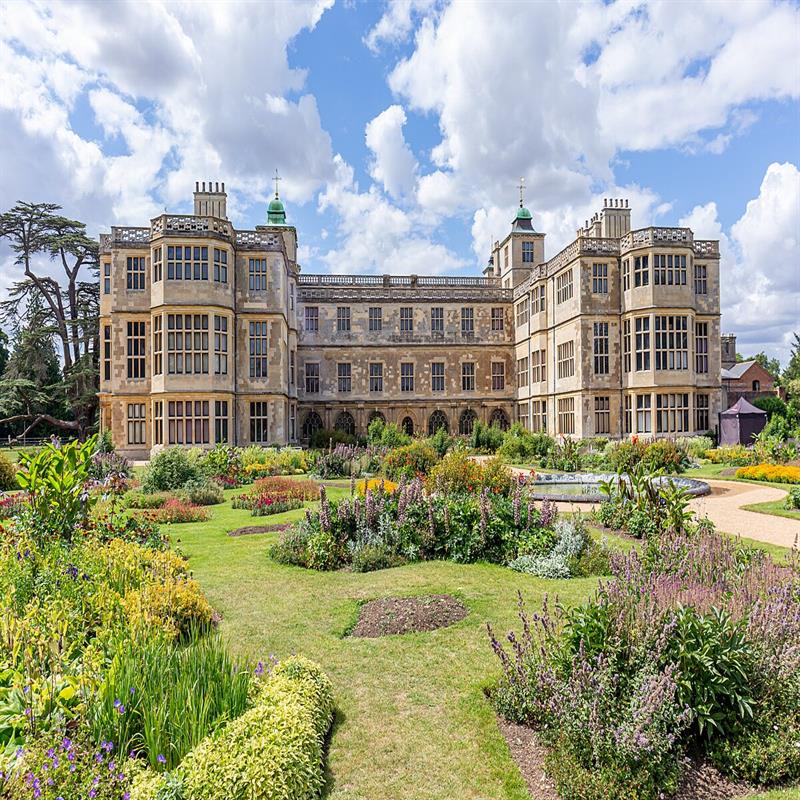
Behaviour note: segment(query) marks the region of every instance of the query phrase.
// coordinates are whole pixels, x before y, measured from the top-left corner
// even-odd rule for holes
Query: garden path
[[[781,546],[791,548],[796,541],[800,542],[800,521],[746,510],[742,506],[758,503],[783,500],[788,492],[771,487],[763,487],[746,483],[704,479],[712,489],[711,494],[693,499],[691,503],[692,509],[700,516],[708,516],[719,529],[727,533]]]

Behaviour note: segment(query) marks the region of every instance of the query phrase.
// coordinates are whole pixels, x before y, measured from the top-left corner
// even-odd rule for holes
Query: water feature
[[[611,473],[564,473],[554,474],[536,474],[534,479],[528,482],[534,498],[570,502],[583,502],[596,503],[604,499],[600,489],[601,481],[618,481],[618,475]],[[691,496],[700,496],[711,492],[707,483],[694,479],[679,477],[660,476],[653,479],[656,484],[667,484],[671,482],[675,485],[684,488]]]

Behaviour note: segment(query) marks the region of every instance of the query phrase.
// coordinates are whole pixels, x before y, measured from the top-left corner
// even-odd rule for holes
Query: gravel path
[[[712,489],[711,494],[691,500],[691,507],[701,516],[707,516],[714,522],[718,529],[728,533],[786,547],[792,547],[796,539],[800,542],[800,521],[746,510],[741,506],[784,499],[787,494],[784,490],[738,482],[701,479],[706,481]]]

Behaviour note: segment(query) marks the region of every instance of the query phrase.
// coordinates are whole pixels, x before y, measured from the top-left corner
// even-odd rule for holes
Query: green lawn
[[[299,518],[303,510],[261,518],[251,517],[246,510],[234,510],[227,504],[214,507],[209,522],[172,526],[171,533],[178,548],[185,554],[212,604],[222,615],[221,629],[235,652],[255,660],[301,653],[319,662],[333,680],[338,713],[330,743],[326,797],[350,800],[381,800],[530,798],[497,728],[493,712],[482,689],[499,668],[486,634],[487,621],[501,634],[519,626],[516,611],[518,589],[532,611],[539,608],[546,594],[572,605],[589,596],[597,580],[548,581],[523,575],[496,565],[429,562],[364,574],[343,572],[321,573],[277,564],[268,557],[268,548],[278,534],[229,537],[225,532],[244,525],[272,524]],[[342,636],[357,617],[359,602],[388,595],[409,595],[447,592],[460,598],[471,611],[465,620],[451,627],[428,633],[368,639],[349,639]],[[797,794],[771,793],[762,800],[788,800]],[[330,497],[342,496],[347,489],[330,488]],[[631,546],[629,540],[610,538],[613,543]],[[226,491],[228,499],[240,490]]]
[[[800,520],[800,510],[794,509],[786,509],[784,500],[779,500],[752,504],[742,506],[743,509],[760,513],[782,517],[796,520]]]

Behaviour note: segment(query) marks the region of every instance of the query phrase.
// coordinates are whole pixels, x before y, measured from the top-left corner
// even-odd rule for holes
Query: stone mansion
[[[522,202],[504,240],[495,242],[483,276],[303,275],[297,262],[297,230],[288,223],[277,191],[268,208],[266,224],[251,230],[236,230],[227,217],[225,184],[197,184],[192,215],[161,214],[146,227],[113,227],[100,241],[100,387],[101,429],[110,429],[118,449],[131,458],[147,458],[153,448],[176,444],[210,447],[219,442],[277,444],[302,443],[319,427],[363,434],[375,416],[397,423],[409,432],[470,432],[476,420],[505,427],[517,420],[531,430],[576,437],[673,436],[704,432],[715,427],[721,403],[719,242],[695,240],[688,228],[652,227],[631,231],[628,201],[608,200],[566,248],[546,261],[543,234],[536,231]]]

